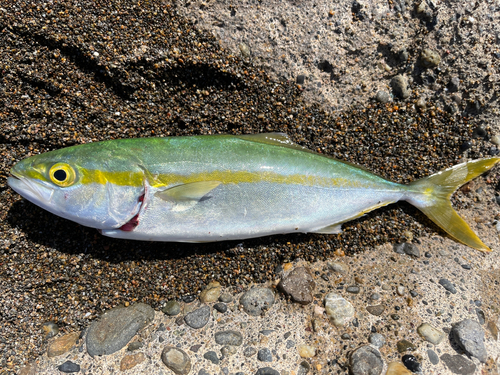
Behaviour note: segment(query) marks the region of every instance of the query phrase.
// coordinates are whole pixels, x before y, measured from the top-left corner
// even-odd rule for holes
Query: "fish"
[[[450,198],[457,188],[492,168],[500,159],[493,157],[466,162],[407,184],[392,182],[359,166],[311,151],[295,143],[285,133],[262,133],[245,135],[213,135],[119,139],[78,145],[31,156],[15,164],[8,179],[9,186],[27,200],[58,216],[98,230],[105,236],[131,240],[181,242],[207,242],[245,239],[287,233],[307,233],[338,234],[344,222],[358,218],[375,209],[400,201],[407,201],[417,208],[455,240],[479,251],[491,251],[452,207]]]

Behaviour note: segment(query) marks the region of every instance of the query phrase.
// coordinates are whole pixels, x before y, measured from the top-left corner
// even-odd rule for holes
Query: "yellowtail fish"
[[[312,152],[294,143],[282,132],[252,135],[224,135],[114,140],[80,145],[33,156],[19,162],[12,168],[8,183],[17,193],[35,204],[59,216],[99,230],[104,235],[117,238],[154,241],[204,242],[249,238],[295,232],[324,233],[339,233],[343,223],[378,208],[401,200],[410,202],[456,240],[480,251],[490,251],[452,207],[449,198],[458,187],[493,167],[500,159],[495,157],[463,163],[407,185],[391,182],[360,167]]]

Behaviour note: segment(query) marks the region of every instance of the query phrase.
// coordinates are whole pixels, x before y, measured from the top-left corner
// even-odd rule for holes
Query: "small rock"
[[[395,252],[401,254],[405,254],[418,258],[420,257],[420,252],[419,248],[415,245],[410,243],[400,243],[394,245],[393,248]]]
[[[316,348],[313,346],[302,344],[304,345],[298,345],[297,349],[300,356],[300,357],[305,358],[311,358],[315,356],[316,354]]]
[[[133,341],[135,342],[130,343],[127,348],[130,351],[134,351],[139,349],[143,347],[144,344],[142,342],[138,341]]]
[[[404,296],[405,292],[405,287],[403,286],[397,286],[396,291],[399,296]]]
[[[227,358],[237,353],[237,346],[227,345],[221,349],[222,356]]]
[[[496,134],[491,137],[490,141],[497,146],[500,146],[500,134]]]
[[[346,300],[339,295],[335,293],[328,293],[325,298],[325,307],[326,313],[332,323],[337,326],[341,326],[345,325],[348,321],[354,317],[355,310],[351,303]]]
[[[341,274],[345,274],[349,272],[349,266],[343,263],[339,262],[327,262],[327,265],[329,269],[337,273]]]
[[[269,309],[274,303],[275,299],[274,294],[271,289],[267,288],[259,287],[255,287],[244,293],[240,299],[240,303],[247,314],[254,316],[259,316]]]
[[[38,373],[37,369],[36,364],[30,364],[20,369],[18,375],[37,375]]]
[[[172,300],[173,301],[169,301],[162,310],[162,312],[170,316],[174,316],[179,314],[181,310],[181,307],[178,301]]]
[[[59,366],[57,367],[59,371],[66,373],[71,373],[80,372],[80,365],[68,360]]]
[[[56,323],[52,322],[47,322],[42,325],[42,328],[45,334],[44,338],[47,339],[49,339],[56,336],[59,333],[59,329]]]
[[[302,361],[299,366],[299,368],[297,372],[298,375],[305,375],[310,372],[311,367],[307,361]]]
[[[227,331],[222,331],[215,333],[215,340],[217,344],[222,345],[229,345],[238,346],[242,345],[243,341],[243,337],[241,333],[237,331],[229,330]]]
[[[256,373],[256,375],[280,375],[280,373],[272,368],[270,367],[266,367],[262,368],[259,368]]]
[[[453,326],[450,335],[456,342],[467,354],[477,358],[481,363],[486,363],[488,355],[484,343],[484,332],[479,323],[470,319],[466,319]]]
[[[459,89],[460,83],[460,79],[457,77],[452,77],[448,85],[449,92],[453,93],[458,91]]]
[[[371,344],[378,348],[381,348],[386,342],[385,337],[382,335],[378,333],[371,333],[368,339]]]
[[[137,354],[126,355],[123,357],[120,363],[120,370],[123,371],[129,370],[142,362],[146,359],[146,357],[144,353],[135,353]]]
[[[379,351],[375,349],[368,345],[357,348],[354,352],[353,350],[349,360],[350,368],[352,375],[377,375],[381,374],[383,367],[383,362]]]
[[[397,342],[397,349],[399,353],[403,353],[407,351],[413,351],[417,349],[417,347],[412,343],[407,340],[404,339]]]
[[[391,86],[395,95],[400,98],[405,99],[410,97],[411,92],[409,88],[408,87],[408,83],[407,79],[403,76],[402,75],[398,75],[394,77],[393,77],[391,81]]]
[[[416,357],[410,354],[409,354],[402,356],[402,361],[405,367],[409,369],[412,372],[417,373],[421,373],[422,371],[422,367],[420,363],[418,361]]]
[[[152,321],[154,317],[154,310],[149,306],[143,303],[139,303],[126,307],[116,307],[103,314],[100,320],[94,322],[90,327],[87,334],[86,341],[87,350],[90,356],[101,355],[109,355],[123,348],[132,338],[136,333],[142,329]]]
[[[443,286],[446,290],[453,294],[456,294],[457,292],[457,291],[452,283],[448,280],[444,278],[442,278],[439,280],[439,284]]]
[[[420,57],[420,61],[422,65],[426,68],[433,68],[439,65],[441,58],[439,54],[437,52],[430,49],[424,49],[421,53]]]
[[[383,103],[388,103],[391,99],[390,94],[386,92],[381,90],[379,91],[378,91],[375,98],[378,102]]]
[[[463,375],[471,375],[475,374],[476,367],[474,363],[460,355],[443,354],[440,358],[446,365],[450,371],[454,374]]]
[[[233,301],[233,299],[232,295],[225,293],[219,297],[219,301],[225,303],[229,303]]]
[[[488,330],[491,334],[494,340],[497,341],[498,339],[498,328],[494,321],[488,321],[487,328]]]
[[[195,329],[199,329],[205,326],[209,322],[210,316],[210,306],[204,306],[191,312],[185,315],[184,320],[187,325]]]
[[[350,286],[346,288],[346,291],[349,293],[355,294],[359,294],[361,289],[359,288],[361,287],[355,286]]]
[[[428,348],[427,353],[428,357],[430,362],[434,365],[438,364],[439,362],[439,358],[435,352],[433,350],[429,349]]]
[[[380,316],[385,310],[385,306],[383,305],[375,305],[373,306],[367,306],[366,309],[369,313],[375,316]]]
[[[308,270],[304,267],[297,267],[282,278],[278,285],[278,289],[288,296],[290,296],[293,301],[305,305],[311,303],[313,299],[312,293],[313,293],[315,286],[312,276]]]
[[[408,370],[402,363],[398,362],[392,362],[388,364],[388,366],[387,371],[385,375],[411,375],[411,371]]]
[[[175,373],[179,375],[186,375],[190,372],[191,368],[191,362],[189,356],[182,350],[178,348],[168,346],[163,349],[161,356],[163,363],[171,370]]]
[[[381,297],[379,293],[373,293],[370,297],[371,300],[374,301],[379,300]]]
[[[214,309],[221,313],[223,313],[227,312],[227,305],[224,303],[219,302],[219,303],[214,304]]]
[[[220,361],[216,353],[217,352],[212,351],[208,351],[202,356],[206,359],[212,362],[213,364],[218,365]]]
[[[257,353],[257,349],[253,347],[246,347],[243,352],[244,356],[246,357],[250,357],[256,354]]]
[[[50,358],[61,355],[65,353],[71,349],[79,338],[80,335],[77,331],[72,333],[68,334],[58,338],[49,344],[47,351],[47,356]]]
[[[260,349],[257,354],[257,359],[262,362],[272,362],[272,356],[271,351],[267,348],[262,348],[264,349]]]
[[[417,328],[417,332],[427,341],[435,345],[439,345],[439,344],[445,337],[445,336],[444,332],[440,331],[429,324],[427,323],[423,323]]]
[[[209,283],[205,289],[200,293],[199,298],[202,303],[209,303],[214,302],[218,300],[221,294],[222,288],[220,283],[216,281],[214,281]]]

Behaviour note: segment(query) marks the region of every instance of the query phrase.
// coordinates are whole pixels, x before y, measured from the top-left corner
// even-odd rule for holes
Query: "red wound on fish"
[[[139,217],[139,213],[138,213],[131,219],[126,223],[119,228],[120,230],[125,231],[132,231],[138,226],[139,222],[138,217]]]

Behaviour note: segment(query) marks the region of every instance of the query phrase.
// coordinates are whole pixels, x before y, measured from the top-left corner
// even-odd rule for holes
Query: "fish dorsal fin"
[[[241,135],[237,135],[234,137],[249,141],[279,146],[285,147],[302,151],[312,152],[306,148],[294,143],[286,133],[276,132],[270,132],[272,133],[249,134]]]
[[[155,196],[165,201],[176,203],[198,202],[211,191],[222,183],[219,181],[199,181],[175,186],[162,191],[156,192]]]

